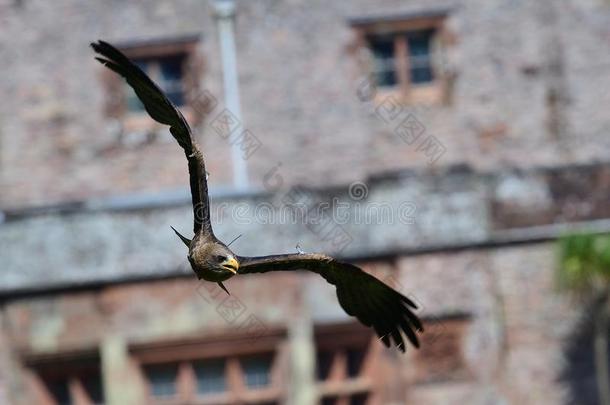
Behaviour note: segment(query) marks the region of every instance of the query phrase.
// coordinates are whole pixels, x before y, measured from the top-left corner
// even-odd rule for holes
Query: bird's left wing
[[[420,347],[416,331],[423,332],[422,323],[412,311],[418,307],[414,302],[356,266],[351,264],[338,261],[328,256],[317,254],[287,254],[257,257],[237,257],[240,264],[238,274],[261,273],[277,271],[308,270],[319,274],[336,287],[337,296],[340,304],[347,314],[355,317],[366,326],[372,327],[387,347],[391,345],[390,336],[398,348],[404,352],[405,347],[401,332],[405,334],[408,339],[416,347]]]
[[[160,88],[137,66],[133,63],[121,52],[108,43],[101,40],[90,45],[102,57],[95,57],[101,63],[124,78],[133,89],[149,114],[155,121],[170,126],[170,132],[184,150],[188,163],[190,178],[190,184],[194,214],[194,229],[195,235],[201,231],[212,233],[210,218],[208,192],[205,165],[203,155],[192,138],[192,132],[184,117],[173,103],[168,99]]]

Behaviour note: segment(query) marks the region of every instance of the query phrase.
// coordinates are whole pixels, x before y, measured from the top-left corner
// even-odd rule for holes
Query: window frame
[[[315,326],[314,337],[316,349],[316,364],[318,360],[320,352],[334,352],[327,378],[322,381],[319,380],[317,370],[315,383],[318,394],[318,403],[321,404],[324,399],[336,398],[336,404],[348,405],[351,397],[363,394],[367,395],[367,403],[378,403],[381,393],[376,376],[381,372],[378,359],[383,348],[376,340],[374,333],[369,329],[357,323],[349,323],[342,324]],[[354,377],[349,377],[347,351],[351,349],[364,349],[365,350],[358,376]]]
[[[176,106],[182,109],[188,107],[188,92],[191,90],[187,88],[186,79],[188,72],[188,64],[189,57],[188,53],[182,52],[178,52],[165,55],[149,55],[137,58],[133,57],[132,60],[138,65],[138,62],[145,62],[145,67],[139,66],[157,85],[162,88],[167,95],[167,89],[163,89],[163,80],[162,74],[164,62],[170,61],[172,58],[178,60],[180,65],[180,77],[178,81],[181,88],[182,103]],[[126,116],[135,115],[146,114],[142,104],[142,108],[137,110],[130,109],[129,102],[129,94],[125,94],[124,107]],[[137,97],[129,85],[125,82],[123,87],[126,92],[131,92],[136,99]]]
[[[287,353],[281,343],[286,335],[284,331],[278,330],[256,338],[243,335],[228,335],[209,337],[203,340],[199,338],[134,346],[130,348],[130,354],[140,372],[140,379],[145,392],[146,403],[157,405],[180,405],[188,403],[193,405],[230,404],[239,403],[244,405],[265,402],[282,403],[285,396],[284,387],[285,383],[284,378],[287,372]],[[202,395],[198,391],[195,367],[196,363],[207,360],[215,361],[221,359],[225,361],[225,372],[226,392]],[[154,397],[144,371],[147,366],[164,365],[177,365],[176,395],[166,399]],[[259,355],[272,357],[270,368],[269,386],[261,388],[248,388],[245,375],[241,365],[242,359]]]
[[[117,43],[116,46],[130,59],[150,59],[159,70],[161,65],[159,59],[174,57],[183,57],[182,68],[182,81],[184,104],[179,107],[182,113],[189,122],[196,124],[203,118],[202,112],[193,107],[192,95],[197,93],[204,62],[197,51],[199,44],[199,34],[177,38],[167,38],[155,40]],[[123,79],[108,69],[103,69],[101,73],[106,95],[104,113],[106,117],[115,119],[121,124],[122,134],[128,134],[138,132],[158,131],[162,126],[151,119],[145,110],[137,111],[128,110],[126,85]]]
[[[369,50],[371,58],[362,62],[361,68],[366,76],[374,76],[370,38],[386,36],[392,37],[394,42],[394,52],[396,85],[389,87],[377,86],[376,99],[380,101],[390,96],[396,96],[400,101],[410,104],[446,104],[449,93],[450,77],[444,70],[442,64],[439,60],[444,57],[444,51],[451,42],[451,38],[446,28],[445,22],[448,15],[447,9],[442,11],[392,17],[359,18],[351,19],[350,24],[356,35],[356,39],[359,48]],[[410,77],[411,70],[408,40],[409,33],[417,32],[432,30],[430,55],[433,80],[425,83],[413,83]]]
[[[82,405],[98,405],[87,391],[85,382],[87,378],[93,376],[99,379],[103,404],[108,400],[104,396],[104,382],[98,350],[87,349],[68,352],[38,355],[27,353],[22,354],[23,360],[26,367],[28,384],[37,403],[43,405],[56,405],[57,401],[49,389],[48,382],[65,380],[67,387],[67,392],[71,403]]]

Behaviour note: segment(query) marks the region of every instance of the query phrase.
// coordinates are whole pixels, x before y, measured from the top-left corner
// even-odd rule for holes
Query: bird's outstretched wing
[[[342,307],[349,315],[354,316],[365,325],[373,328],[387,347],[391,345],[390,336],[398,348],[404,352],[405,347],[401,331],[415,347],[419,347],[416,331],[422,332],[423,328],[421,322],[412,310],[418,308],[414,302],[356,266],[338,261],[328,256],[317,254],[287,254],[258,257],[237,257],[240,264],[238,274],[261,273],[276,271],[308,270],[319,274],[336,287],[338,299]]]
[[[192,138],[192,132],[184,117],[173,103],[169,100],[158,86],[137,66],[133,63],[121,52],[110,44],[100,40],[90,45],[100,56],[95,58],[108,68],[122,76],[133,89],[149,114],[155,121],[170,126],[170,132],[184,150],[188,163],[190,178],[190,184],[194,214],[194,234],[201,232],[212,232],[210,217],[208,193],[205,165],[203,155]]]

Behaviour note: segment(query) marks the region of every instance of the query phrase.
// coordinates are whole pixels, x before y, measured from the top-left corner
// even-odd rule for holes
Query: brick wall
[[[506,402],[527,404],[560,403],[577,394],[561,383],[560,377],[571,365],[565,343],[574,331],[580,313],[569,299],[555,291],[553,283],[553,244],[536,245],[395,258],[396,265],[382,261],[368,262],[367,269],[380,277],[391,276],[397,288],[423,305],[421,314],[427,320],[423,351],[409,350],[405,358],[396,351],[383,351],[381,358],[391,375],[401,375],[402,389],[397,392],[385,391],[382,403],[406,399],[424,404],[448,403],[458,398],[473,404]],[[130,347],[146,344],[169,342],[196,336],[201,339],[237,331],[246,316],[253,315],[269,329],[291,328],[290,316],[299,306],[297,290],[310,291],[317,302],[307,304],[314,323],[329,323],[328,312],[339,311],[332,287],[315,275],[275,274],[232,280],[228,286],[247,311],[239,320],[227,319],[218,309],[224,293],[215,300],[205,287],[188,278],[111,286],[95,291],[86,291],[13,300],[3,311],[7,345],[2,348],[3,356],[26,355],[30,357],[91,350],[118,341]],[[23,389],[24,371],[17,360],[10,370],[3,366],[2,372],[13,381],[10,394],[14,404],[31,403],[31,399]],[[134,388],[121,382],[112,389],[130,396]],[[313,308],[325,300],[326,315],[320,317]],[[114,373],[107,373],[104,378],[106,384],[117,384]],[[277,287],[270,296],[268,287],[271,277]],[[346,322],[346,315],[341,315],[332,322]],[[593,378],[589,367],[581,377]]]

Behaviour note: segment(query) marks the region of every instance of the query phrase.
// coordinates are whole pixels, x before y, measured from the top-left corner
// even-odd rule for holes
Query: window
[[[274,380],[273,370],[275,357],[273,353],[242,357],[229,356],[220,358],[200,359],[189,361],[150,365],[144,365],[143,371],[148,387],[150,403],[155,404],[172,404],[184,403],[185,398],[191,401],[204,404],[221,402],[250,404],[275,403],[280,399],[278,385]]]
[[[272,360],[271,356],[260,356],[256,357],[246,358],[241,360],[241,366],[247,387],[254,389],[268,386],[270,383],[271,362]]]
[[[216,359],[218,360],[213,360],[198,362],[194,364],[194,369],[197,381],[197,393],[200,395],[207,395],[225,392],[227,389],[227,384],[225,376],[226,372],[226,361],[223,359]]]
[[[30,385],[31,391],[36,393],[37,403],[45,405],[104,405],[103,387],[97,354],[87,354],[83,356],[78,355],[74,358],[64,358],[59,355],[41,359],[26,359],[26,363],[32,370]]]
[[[372,347],[373,335],[369,330],[357,325],[340,325],[342,326],[318,328],[316,333],[317,359],[316,364],[317,370],[316,374],[318,387],[320,393],[319,404],[324,405],[367,405],[373,402],[369,399],[374,396],[372,375],[373,355]]]
[[[421,30],[408,33],[406,35],[409,66],[409,77],[412,84],[419,84],[432,82],[434,77],[431,52],[434,30]]]
[[[406,80],[413,85],[419,85],[434,82],[434,70],[432,62],[432,42],[435,30],[419,30],[400,34],[390,35],[372,35],[367,38],[373,57],[373,73],[378,87],[390,87],[398,85],[401,76],[399,71],[402,66],[406,67]],[[400,56],[403,60],[397,60]]]
[[[184,73],[186,69],[186,54],[181,53],[167,56],[136,58],[132,59],[137,66],[141,69],[165,92],[168,97],[176,106],[181,107],[185,105],[186,98],[185,94]],[[144,111],[144,107],[131,87],[125,83],[124,87],[126,95],[126,100],[127,110],[131,112],[140,112]]]
[[[176,387],[177,371],[177,364],[171,364],[169,365],[159,365],[148,367],[145,371],[147,379],[149,383],[151,395],[156,398],[166,398],[175,396],[177,391]]]
[[[56,401],[57,405],[70,405],[72,402],[71,395],[69,391],[68,381],[65,377],[60,379],[52,379],[45,381],[45,385],[48,391],[49,397]]]
[[[197,97],[202,67],[202,62],[197,51],[198,35],[181,38],[171,38],[142,42],[117,44],[117,46],[161,88],[172,102],[179,107],[187,120],[196,126],[208,111],[207,106],[195,106],[200,101]],[[116,132],[118,142],[132,145],[147,143],[160,138],[166,141],[173,141],[167,130],[149,118],[132,88],[120,77],[108,69],[103,69],[101,72],[106,92],[105,103],[105,115],[115,121],[109,122],[109,128]]]
[[[398,82],[396,71],[394,38],[390,36],[374,36],[369,38],[370,45],[374,60],[374,65],[373,72],[375,79],[375,81],[378,86],[385,87],[395,86]]]
[[[134,361],[139,364],[146,397],[145,403],[153,405],[173,405],[196,404],[200,405],[237,404],[275,405],[283,402],[283,367],[285,355],[282,351],[275,351],[278,344],[285,336],[285,332],[280,330],[259,337],[254,342],[251,336],[233,335],[211,337],[204,341],[197,339],[139,345],[130,349]]]
[[[364,405],[368,404],[368,394],[356,394],[346,399],[345,401],[340,399],[341,398],[335,396],[331,397],[323,398],[320,405]]]
[[[55,375],[51,373],[43,373],[38,376],[42,381],[42,392],[43,398],[38,399],[40,403],[45,404],[70,405],[77,403],[91,405],[102,405],[104,401],[102,384],[99,372],[91,373],[84,372],[83,374]]]
[[[448,11],[438,11],[399,16],[393,16],[377,18],[355,18],[351,22],[361,40],[361,45],[369,49],[370,53],[370,64],[365,67],[366,73],[371,75],[376,85],[380,90],[400,92],[406,101],[417,102],[439,102],[445,99],[447,81],[442,68],[442,48],[447,36],[442,25]]]

